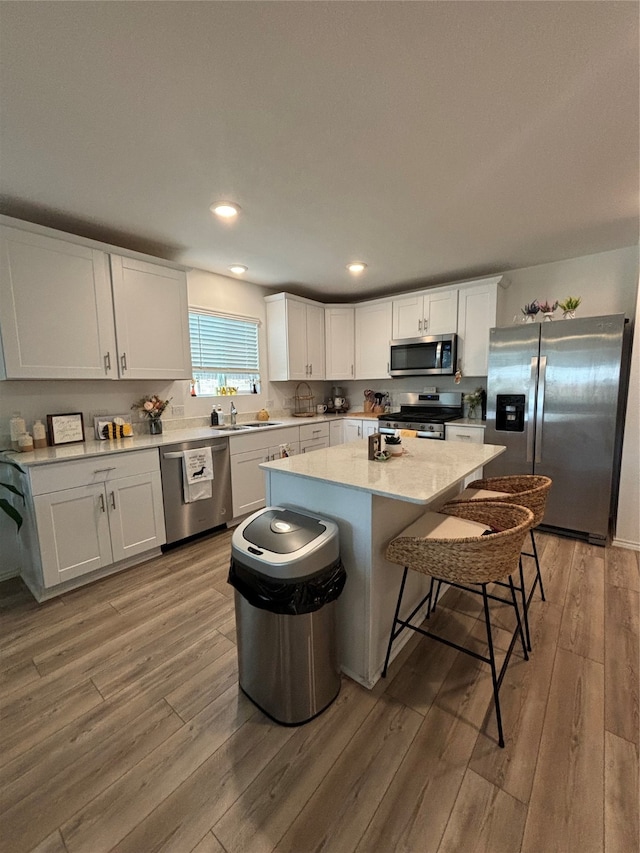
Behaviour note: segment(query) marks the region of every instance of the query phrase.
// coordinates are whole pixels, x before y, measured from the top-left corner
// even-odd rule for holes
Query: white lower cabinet
[[[355,441],[362,438],[367,437],[378,431],[378,421],[373,419],[358,419],[348,418],[343,420],[344,428],[344,442]]]
[[[255,511],[266,505],[264,472],[259,467],[261,463],[287,455],[294,455],[300,452],[299,427],[289,427],[278,430],[270,430],[268,434],[254,433],[230,437],[230,451],[233,517],[237,518]]]
[[[330,446],[335,446],[344,443],[344,423],[342,419],[329,422],[329,440]]]
[[[157,450],[146,450],[34,467],[30,469],[30,483],[39,553],[30,580],[37,587],[47,590],[122,561],[126,562],[165,543],[165,534],[162,493]]]
[[[456,441],[471,444],[484,444],[484,426],[470,426],[463,424],[457,425],[455,422],[445,424],[445,439],[448,441]],[[482,477],[483,469],[479,468],[465,478],[465,486],[474,479],[478,479]]]
[[[328,423],[316,423],[312,424],[306,424],[300,427],[300,452],[307,453],[317,449],[326,448],[330,446],[330,432]]]

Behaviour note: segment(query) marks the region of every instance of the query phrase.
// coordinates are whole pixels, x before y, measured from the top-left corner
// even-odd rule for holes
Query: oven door
[[[445,335],[390,341],[390,365],[389,374],[393,376],[440,375],[452,375],[455,371],[457,357],[456,352],[456,334]]]

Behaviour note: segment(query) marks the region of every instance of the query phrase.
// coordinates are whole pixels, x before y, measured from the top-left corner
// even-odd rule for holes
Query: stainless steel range
[[[416,430],[418,438],[424,438],[445,440],[445,423],[463,417],[462,392],[444,392],[442,393],[402,393],[394,395],[396,403],[400,405],[400,410],[379,416],[379,432],[386,434],[392,434],[399,429]]]

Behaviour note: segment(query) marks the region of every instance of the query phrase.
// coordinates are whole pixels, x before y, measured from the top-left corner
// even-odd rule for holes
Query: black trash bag
[[[253,606],[276,614],[299,615],[314,612],[339,597],[346,581],[346,573],[339,557],[336,562],[319,573],[303,580],[281,580],[267,577],[245,567],[232,557],[229,571],[228,582]]]

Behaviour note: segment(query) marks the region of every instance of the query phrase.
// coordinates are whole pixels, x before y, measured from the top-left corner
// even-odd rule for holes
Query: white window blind
[[[189,311],[189,322],[192,364],[194,369],[214,373],[249,373],[254,374],[259,372],[258,343],[258,320],[237,318],[201,311]]]

